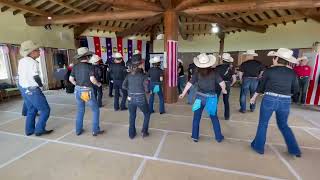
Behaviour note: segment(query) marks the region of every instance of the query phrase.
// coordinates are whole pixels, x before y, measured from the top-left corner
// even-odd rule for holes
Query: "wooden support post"
[[[165,33],[164,44],[164,48],[167,53],[168,53],[167,46],[167,41],[170,40],[178,41],[178,33],[179,29],[178,22],[178,17],[177,13],[173,10],[167,10],[164,14],[164,28]],[[169,86],[169,76],[171,72],[169,72],[169,62],[168,57],[167,60],[167,68],[165,69],[164,86],[164,94],[165,102],[170,104],[175,103],[177,102],[178,98],[177,88],[176,86],[172,87]],[[177,62],[177,57],[174,58],[176,59],[172,59],[172,60]]]

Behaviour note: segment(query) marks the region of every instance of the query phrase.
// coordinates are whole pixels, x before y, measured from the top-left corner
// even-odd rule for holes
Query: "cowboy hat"
[[[123,57],[121,53],[118,52],[114,54],[116,55],[113,56],[113,58],[118,59],[122,59]]]
[[[183,61],[180,59],[178,59],[178,62],[182,64],[183,64]]]
[[[39,49],[40,46],[32,41],[31,40],[27,40],[29,41],[26,41],[22,43],[21,42],[20,54],[22,57],[26,57],[27,56],[33,51]]]
[[[154,56],[156,57],[153,57],[150,61],[151,64],[158,63],[161,61],[160,57],[158,56]]]
[[[245,55],[249,55],[254,56],[258,56],[258,54],[254,51],[256,50],[248,50],[244,53],[242,54]]]
[[[293,51],[289,49],[285,48],[281,48],[276,51],[278,52],[272,51],[271,50],[268,54],[268,56],[274,56],[279,57],[291,63],[297,64],[298,62],[298,60],[294,57],[293,56]]]
[[[206,68],[214,66],[216,62],[216,57],[213,55],[207,55],[204,53],[203,53],[199,55],[195,58],[194,59],[194,63],[197,67],[202,68]]]
[[[95,54],[90,58],[89,63],[94,64],[95,64],[99,61],[101,60],[100,56],[99,56]]]
[[[141,52],[140,51],[136,49],[136,51],[135,49],[133,55],[137,54],[141,54]]]
[[[234,63],[234,60],[229,53],[223,53],[222,58],[223,61],[232,63],[233,61]]]
[[[142,63],[142,59],[141,54],[136,54],[132,56],[132,62],[130,62],[134,65],[138,65]]]
[[[87,56],[93,55],[94,53],[90,51],[89,50],[87,47],[81,47],[77,49],[77,55],[73,57],[76,59],[77,59]]]
[[[299,58],[298,57],[297,61],[306,60],[308,61],[309,60],[307,56],[303,56]]]

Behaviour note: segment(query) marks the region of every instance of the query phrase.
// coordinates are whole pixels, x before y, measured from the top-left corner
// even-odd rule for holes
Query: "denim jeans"
[[[93,92],[96,99],[99,107],[102,107],[102,100],[103,94],[103,90],[102,86],[100,87],[94,85],[93,88]]]
[[[27,112],[25,131],[26,135],[30,135],[34,133],[39,133],[39,134],[43,133],[46,129],[45,129],[48,118],[49,120],[50,112],[50,107],[46,99],[46,98],[39,87],[34,87],[36,88],[20,88],[21,92],[22,95],[24,99],[24,103],[26,104]],[[37,123],[35,121],[38,110],[40,113],[39,119]]]
[[[23,103],[22,112],[22,116],[27,116],[28,109],[26,104],[24,100]]]
[[[305,77],[297,79],[299,80],[299,92],[296,94],[295,94],[293,98],[294,98],[294,102],[296,103],[300,102],[301,104],[305,104],[307,91],[308,90],[309,78],[310,77]]]
[[[229,119],[230,117],[230,110],[229,99],[231,87],[231,82],[227,81],[226,82],[225,81],[226,85],[227,94],[223,94],[224,110],[224,115],[225,119]],[[222,90],[221,89],[219,86],[217,89],[217,93],[218,99],[220,95]]]
[[[100,112],[99,107],[96,100],[95,96],[93,96],[93,90],[92,88],[88,88],[76,86],[75,89],[75,95],[77,106],[76,126],[76,132],[77,134],[82,132],[83,128],[83,122],[85,111],[85,103],[89,103],[88,104],[91,108],[93,116],[92,127],[92,132],[95,133],[99,132],[100,130],[99,122]],[[85,101],[81,99],[81,94],[84,92],[89,92],[90,97],[89,101],[85,102]]]
[[[179,94],[182,94],[183,89],[184,89],[186,81],[186,77],[184,76],[179,76],[178,79],[178,90]]]
[[[150,112],[154,112],[154,108],[153,107],[154,103],[154,99],[155,93],[153,93],[153,90],[156,85],[159,85],[160,87],[160,91],[158,92],[157,93],[159,97],[159,111],[160,113],[164,113],[165,111],[164,101],[163,92],[161,85],[161,83],[153,82],[151,82],[150,85],[150,92],[152,92],[149,99],[149,108]]]
[[[197,89],[196,85],[192,85],[192,86],[189,90],[188,94],[187,101],[188,104],[192,104],[194,101],[195,96],[196,96]]]
[[[246,101],[248,93],[250,92],[250,96],[251,98],[254,94],[257,88],[259,81],[257,78],[251,78],[245,77],[243,80],[240,93],[240,110],[242,111],[246,111]],[[255,104],[250,104],[250,110],[253,111],[255,110]]]
[[[295,155],[300,155],[301,153],[299,146],[293,133],[287,122],[290,111],[291,98],[276,97],[268,95],[265,95],[262,100],[260,110],[259,122],[255,138],[251,144],[252,148],[258,153],[263,154],[264,152],[264,146],[265,146],[267,130],[269,121],[274,111],[276,114],[276,119],[278,127],[282,134],[287,145],[289,153]]]
[[[113,92],[113,81],[112,83],[110,79],[109,84],[109,96],[112,96]]]
[[[147,101],[145,94],[131,94],[129,95],[130,99],[128,102],[129,116],[129,137],[132,138],[136,135],[136,129],[135,127],[136,113],[138,107],[143,113],[144,115],[144,121],[143,123],[142,132],[148,132],[149,123],[150,119],[150,113]]]
[[[123,81],[119,80],[114,80],[115,97],[114,98],[114,108],[115,110],[119,110],[119,105],[120,91],[121,89],[122,94],[122,98],[121,102],[120,109],[126,109],[126,100],[128,95],[126,90],[122,89],[122,87]]]
[[[197,94],[196,99],[201,99],[201,106],[198,110],[194,111],[193,121],[192,132],[192,138],[198,140],[199,138],[199,127],[202,114],[203,111],[206,105],[206,97],[198,95]],[[216,114],[215,116],[211,115],[210,115],[211,121],[212,121],[213,129],[215,135],[215,139],[219,142],[223,140],[224,138],[224,137],[221,132],[221,129],[219,120]]]

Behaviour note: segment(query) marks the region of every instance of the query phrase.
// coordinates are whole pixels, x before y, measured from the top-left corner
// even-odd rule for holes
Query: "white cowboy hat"
[[[118,59],[122,58],[120,59],[124,58],[123,57],[121,53],[118,52],[114,54],[116,55],[113,56],[113,58]]]
[[[182,64],[183,64],[183,61],[180,59],[178,59],[178,62]]]
[[[276,51],[278,52],[272,51],[271,50],[268,54],[268,56],[274,56],[279,57],[291,63],[298,64],[298,60],[294,57],[293,56],[293,51],[289,49],[285,48],[281,48]]]
[[[94,64],[98,63],[97,62],[101,60],[101,58],[97,55],[95,54],[90,58],[89,63]]]
[[[141,52],[140,51],[136,49],[136,51],[135,49],[133,55],[137,54],[141,54]]]
[[[32,51],[39,49],[40,46],[39,45],[35,43],[30,40],[29,40],[27,41],[26,41],[21,44],[20,53],[21,56],[24,57],[28,56]]]
[[[309,60],[307,56],[303,56],[299,58],[298,57],[297,61],[306,60],[308,61]]]
[[[229,53],[223,53],[222,58],[223,61],[232,63],[233,61],[234,63],[234,60]]]
[[[150,62],[151,64],[158,63],[161,61],[160,57],[158,56],[156,56],[150,60]]]
[[[197,67],[202,68],[206,68],[214,66],[216,62],[216,57],[213,55],[207,55],[204,53],[203,53],[199,55],[195,58],[194,59],[194,63]]]
[[[258,54],[254,51],[256,50],[248,50],[244,53],[242,54],[245,55],[249,55],[254,56],[258,56]]]
[[[76,59],[83,58],[81,57],[93,55],[94,53],[90,51],[89,50],[87,47],[81,47],[77,49],[77,55],[73,57]]]

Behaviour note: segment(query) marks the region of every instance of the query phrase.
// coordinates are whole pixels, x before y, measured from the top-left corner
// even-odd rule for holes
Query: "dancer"
[[[192,138],[194,142],[198,142],[199,136],[199,126],[203,110],[206,109],[210,117],[212,122],[215,135],[216,142],[221,142],[224,138],[221,132],[220,124],[219,120],[217,116],[217,106],[218,102],[216,85],[220,85],[223,94],[227,94],[225,82],[222,79],[211,67],[216,63],[216,58],[212,55],[207,55],[204,53],[195,58],[194,61],[195,65],[199,68],[197,73],[193,74],[191,81],[187,83],[183,93],[178,97],[182,99],[185,96],[187,92],[191,87],[193,85],[197,83],[198,90],[195,101],[193,105],[192,110],[194,111],[193,122],[192,134]]]
[[[305,104],[306,98],[307,90],[309,83],[309,78],[311,74],[312,69],[309,65],[308,67],[308,59],[306,56],[302,56],[304,57],[298,58],[299,65],[294,67],[294,70],[298,76],[299,86],[300,87],[298,93],[294,95],[294,102],[296,103],[300,102],[302,105]]]
[[[260,154],[264,154],[264,148],[266,140],[266,135],[269,121],[274,111],[276,114],[276,118],[278,127],[282,134],[284,138],[288,148],[289,153],[298,157],[301,157],[301,152],[298,144],[294,135],[287,122],[289,117],[291,100],[291,95],[298,91],[299,86],[297,77],[295,73],[289,65],[290,62],[296,64],[297,60],[293,56],[293,51],[285,48],[281,48],[276,52],[273,51],[269,52],[268,56],[273,56],[273,66],[265,71],[254,96],[251,98],[250,103],[254,104],[259,94],[265,93],[261,103],[260,110],[259,122],[255,138],[251,144],[251,146],[256,152]]]
[[[95,54],[90,58],[89,62],[93,65],[93,69],[96,80],[101,84],[102,84],[103,80],[103,70],[101,66],[98,64],[102,62],[102,61],[100,57],[98,55]],[[95,85],[93,85],[93,93],[97,101],[98,105],[100,108],[103,107],[102,102],[103,92],[103,88],[101,85],[100,87]]]
[[[186,82],[185,77],[183,63],[184,62],[180,59],[178,59],[178,90],[179,94],[181,94],[183,89],[184,89],[185,85],[185,80]]]

